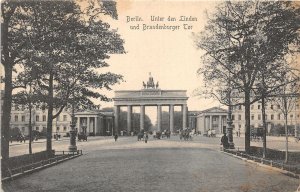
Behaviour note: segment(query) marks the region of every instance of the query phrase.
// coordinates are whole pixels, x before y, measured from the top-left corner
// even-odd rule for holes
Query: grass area
[[[12,157],[11,156],[7,162],[2,162],[2,179],[6,177],[11,177],[11,176],[16,174],[23,173],[26,171],[30,170],[50,164],[69,157],[70,156],[74,155],[74,153],[64,153],[57,155],[56,155],[54,150],[53,150],[49,153],[46,151],[39,152],[31,154],[28,154]]]
[[[281,151],[267,148],[267,150],[266,159],[267,159],[280,162],[284,162],[285,158],[285,151]],[[300,152],[288,152],[288,158],[289,160],[287,164],[292,165],[298,165],[300,168]],[[263,157],[263,149],[264,148],[260,147],[251,146],[250,152],[250,156],[251,155],[261,158]]]

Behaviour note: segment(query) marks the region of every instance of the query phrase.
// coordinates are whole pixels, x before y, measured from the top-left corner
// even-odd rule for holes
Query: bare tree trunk
[[[29,154],[32,154],[32,116],[31,118],[32,110],[31,102],[30,100],[29,107]]]
[[[262,95],[262,112],[263,128],[263,158],[266,158],[267,153],[266,138],[267,129],[266,124],[266,120],[265,105],[265,97],[266,96]]]
[[[52,130],[53,112],[53,74],[54,73],[50,72],[49,82],[48,99],[48,112],[47,129],[47,144],[46,149],[49,155],[50,154],[52,153]]]
[[[287,120],[287,113],[284,114],[285,118],[285,129],[286,143],[285,148],[286,146],[285,155],[285,163],[289,162],[288,161],[288,135]]]
[[[2,165],[1,163],[2,169],[2,174],[5,174],[3,169],[7,167],[7,162],[9,158],[9,150],[10,130],[11,108],[12,98],[12,68],[9,64],[5,66],[5,84],[3,102],[3,111],[1,122],[1,147]]]
[[[250,152],[250,107],[251,103],[250,102],[250,93],[245,91],[245,151],[248,155]]]

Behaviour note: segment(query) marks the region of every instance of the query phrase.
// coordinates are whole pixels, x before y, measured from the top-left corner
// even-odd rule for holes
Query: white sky
[[[99,72],[111,71],[111,72],[123,75],[126,82],[113,86],[113,91],[99,90],[103,93],[110,97],[114,97],[114,90],[137,90],[142,88],[142,82],[148,80],[150,71],[155,81],[159,81],[159,85],[161,89],[174,90],[187,90],[187,94],[189,98],[188,103],[189,110],[203,110],[220,104],[216,101],[198,98],[193,96],[193,91],[198,87],[202,85],[201,79],[197,77],[196,71],[201,65],[200,59],[201,51],[196,49],[192,37],[192,32],[198,32],[203,29],[206,21],[205,10],[211,11],[218,2],[214,1],[211,2],[205,1],[135,1],[122,0],[117,2],[119,19],[117,20],[108,19],[107,21],[113,28],[118,29],[118,32],[125,41],[125,45],[126,54],[112,55],[108,61],[110,67],[103,69],[99,69]],[[148,31],[136,30],[130,30],[130,25],[143,24],[155,25],[157,23],[169,25],[180,25],[180,29],[176,31],[164,30],[152,30]],[[170,17],[174,17],[178,20],[174,22],[163,21],[165,22],[150,22],[150,16]],[[196,17],[198,21],[192,22],[182,22],[178,21],[180,16],[188,16]],[[146,113],[153,121],[156,117],[156,109],[153,107],[146,108]],[[133,17],[140,16],[144,21],[126,23],[127,16]],[[101,107],[113,107],[113,102],[101,102]],[[186,23],[193,26],[193,30],[183,30],[183,24]],[[3,68],[1,65],[0,70],[2,76],[3,74]],[[134,107],[135,112],[140,111]],[[164,107],[163,110],[168,110]],[[179,108],[174,109],[179,111]]]
[[[197,87],[202,86],[201,79],[197,77],[196,71],[201,65],[200,59],[201,51],[196,49],[192,37],[192,32],[198,32],[203,29],[206,20],[205,9],[211,9],[217,2],[208,3],[204,1],[198,2],[192,1],[188,2],[174,1],[166,1],[162,2],[154,1],[120,1],[118,5],[119,20],[115,21],[109,21],[113,28],[117,28],[119,33],[125,41],[125,46],[126,54],[118,55],[112,55],[108,62],[111,66],[107,69],[112,72],[122,74],[126,82],[113,86],[113,90],[137,90],[142,88],[142,82],[148,80],[150,71],[155,81],[159,81],[160,89],[179,89],[186,90],[189,98],[188,103],[189,110],[201,110],[218,105],[217,101],[201,99],[193,96],[193,92]],[[130,25],[144,24],[143,23],[152,25],[157,23],[169,25],[180,25],[181,29],[176,31],[162,30],[153,30],[149,31],[135,30],[130,30]],[[178,18],[181,16],[190,16],[198,18],[196,22],[183,22],[178,21],[174,22],[150,22],[150,16],[157,16],[166,17],[170,16]],[[127,16],[133,17],[139,16],[144,20],[140,22],[126,22]],[[193,30],[183,30],[182,23],[193,25]],[[107,103],[101,102],[102,107],[108,107],[113,106],[113,103]],[[115,93],[111,92],[105,92],[108,96],[113,97]]]

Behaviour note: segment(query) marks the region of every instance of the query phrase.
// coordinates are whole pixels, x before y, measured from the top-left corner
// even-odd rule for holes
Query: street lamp
[[[232,122],[233,124],[232,119],[232,112],[231,99],[231,95],[230,80],[229,82],[229,89],[230,89],[228,93],[228,111],[227,126],[228,124],[227,128],[227,132],[228,136],[229,147],[230,149],[234,149],[235,147],[234,148],[233,137],[233,131],[232,131],[233,129]]]
[[[74,100],[72,102],[72,110],[71,119],[70,128],[71,126],[70,133],[70,142],[69,151],[73,152],[76,151],[77,151],[76,141],[76,137],[75,122],[74,106]],[[72,98],[74,99],[74,97]]]

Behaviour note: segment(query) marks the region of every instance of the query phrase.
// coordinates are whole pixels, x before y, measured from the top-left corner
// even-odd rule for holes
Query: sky
[[[110,71],[111,72],[123,75],[125,82],[112,86],[112,91],[104,90],[98,90],[102,93],[113,99],[115,90],[138,90],[142,89],[142,81],[147,82],[150,72],[155,82],[159,81],[159,85],[162,90],[187,90],[188,102],[188,110],[203,110],[215,106],[219,106],[218,102],[211,100],[203,99],[193,96],[194,90],[202,85],[201,78],[197,78],[197,70],[201,65],[200,59],[202,52],[196,49],[193,38],[192,33],[201,31],[206,22],[205,10],[211,11],[218,2],[214,1],[210,2],[206,1],[179,1],[175,0],[171,1],[142,0],[123,0],[117,2],[118,20],[114,20],[109,17],[103,17],[104,21],[110,24],[112,29],[116,29],[125,43],[124,45],[126,54],[118,54],[112,55],[107,61],[111,67],[98,69],[99,73]],[[169,30],[143,30],[143,24],[152,26],[157,24],[171,26],[178,26],[175,31]],[[156,109],[153,107],[146,107],[146,113],[152,120],[156,120]],[[113,102],[96,102],[96,104],[100,104],[102,108],[107,107],[113,107]],[[180,16],[191,17],[193,21],[179,21]],[[5,76],[2,64],[0,70],[0,75]],[[139,24],[139,30],[131,29],[131,26],[137,26]],[[177,21],[168,21],[168,17],[175,18]],[[131,21],[138,16],[141,21]],[[138,108],[134,107],[132,112],[139,112]],[[151,16],[156,18],[156,21],[151,21]],[[163,111],[168,111],[167,107],[163,107]],[[175,107],[175,111],[179,111],[180,107]],[[4,84],[1,84],[1,89],[4,89]],[[78,1],[84,4],[87,1]],[[183,27],[186,23],[186,29]],[[130,22],[127,21],[130,17]]]
[[[126,82],[113,86],[113,91],[103,91],[107,96],[114,97],[114,90],[140,90],[142,87],[142,82],[148,80],[150,71],[155,81],[159,81],[160,89],[173,90],[187,90],[188,102],[187,101],[189,110],[203,110],[215,106],[219,106],[218,102],[211,100],[195,97],[193,93],[196,88],[202,86],[201,77],[197,77],[197,71],[201,65],[200,57],[203,52],[197,49],[194,43],[192,32],[196,33],[202,30],[206,22],[205,10],[211,11],[218,2],[196,1],[190,1],[186,2],[180,1],[118,1],[118,15],[119,17],[117,21],[107,20],[118,32],[125,41],[125,48],[126,54],[112,55],[108,62],[111,66],[106,70],[123,75]],[[142,25],[164,25],[181,26],[176,30],[143,30]],[[194,21],[179,21],[181,16],[192,17]],[[163,18],[164,16],[164,21],[151,21],[151,16]],[[102,102],[101,107],[109,107],[114,106],[112,102],[106,103]],[[128,18],[135,18],[139,17],[141,21],[128,21]],[[176,19],[176,21],[168,21],[169,16]],[[131,26],[137,26],[139,23],[139,29],[131,29]],[[184,24],[191,27],[184,28]]]

